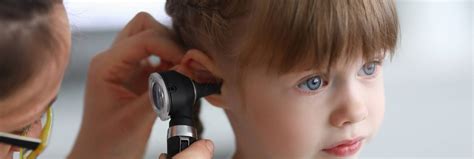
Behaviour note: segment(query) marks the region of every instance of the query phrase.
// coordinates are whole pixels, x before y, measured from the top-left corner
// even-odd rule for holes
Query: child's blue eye
[[[374,75],[377,70],[377,65],[379,65],[379,62],[378,61],[375,61],[371,62],[364,64],[358,74],[360,76],[370,76]]]
[[[322,76],[314,76],[304,81],[299,84],[298,83],[298,88],[303,89],[305,91],[314,91],[320,89],[323,85],[324,87],[324,80],[320,77]]]

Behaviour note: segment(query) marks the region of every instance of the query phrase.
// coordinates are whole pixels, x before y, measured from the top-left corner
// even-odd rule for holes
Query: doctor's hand
[[[211,159],[213,155],[214,147],[212,141],[208,140],[198,140],[192,144],[187,148],[183,151],[175,155],[172,159]],[[160,155],[159,159],[166,159],[166,154],[161,154],[163,155]]]
[[[153,109],[147,92],[148,88],[148,77],[150,73],[167,70],[179,63],[185,51],[175,42],[175,38],[173,33],[154,19],[148,13],[138,13],[118,35],[111,47],[107,50],[96,55],[92,60],[89,66],[85,95],[83,118],[80,131],[77,139],[69,158],[111,158],[118,159],[125,158],[130,159],[142,158],[155,120],[157,116]],[[160,56],[160,63],[158,66],[154,65],[147,60],[150,55]],[[198,147],[192,150],[207,154],[209,150]]]

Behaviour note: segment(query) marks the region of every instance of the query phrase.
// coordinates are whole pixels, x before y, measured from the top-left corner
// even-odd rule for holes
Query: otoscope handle
[[[167,147],[168,147],[167,151],[168,157],[170,159],[174,156],[188,147],[197,140],[197,138],[184,136],[176,136],[174,137],[168,138],[167,143]]]
[[[171,158],[188,147],[197,140],[198,140],[196,128],[186,125],[176,125],[174,126],[173,126],[168,129],[167,150],[167,158]]]

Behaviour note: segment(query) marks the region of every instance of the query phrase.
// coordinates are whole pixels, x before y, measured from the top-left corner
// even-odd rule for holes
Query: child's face
[[[270,158],[334,158],[339,157],[348,158],[356,156],[363,145],[376,133],[382,121],[384,113],[384,91],[381,65],[370,61],[366,62],[361,58],[346,65],[334,65],[331,69],[331,74],[327,75],[312,71],[294,72],[280,76],[267,74],[264,69],[248,69],[243,78],[243,92],[245,106],[238,94],[238,86],[228,86],[227,103],[229,108],[226,112],[231,122],[237,138],[237,149],[236,156],[247,156]],[[346,140],[360,140],[360,143],[347,143],[340,148],[331,149]]]

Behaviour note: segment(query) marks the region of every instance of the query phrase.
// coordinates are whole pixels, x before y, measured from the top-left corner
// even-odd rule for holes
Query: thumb
[[[172,158],[174,159],[211,159],[213,155],[214,149],[214,145],[212,141],[210,140],[202,139],[204,140],[199,140],[190,145],[192,146],[187,148],[183,151],[177,154]]]

